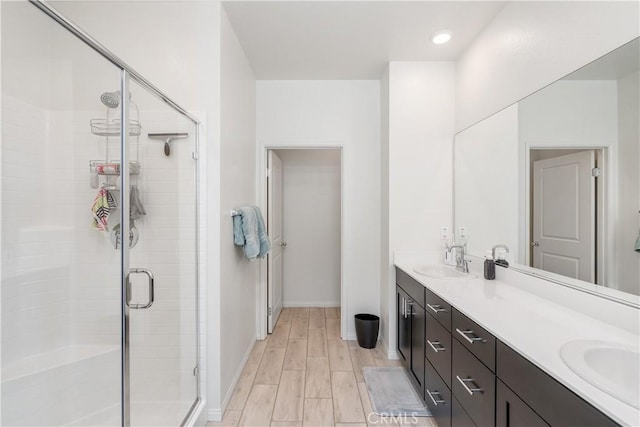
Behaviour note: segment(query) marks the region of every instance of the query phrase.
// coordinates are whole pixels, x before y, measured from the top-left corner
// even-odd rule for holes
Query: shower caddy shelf
[[[121,120],[119,119],[114,119],[110,120],[108,119],[91,119],[90,124],[91,132],[95,135],[108,137],[113,136],[120,136]],[[129,136],[135,136],[137,137],[141,135],[141,123],[137,120],[129,120]]]
[[[121,164],[120,160],[111,160],[109,154],[109,137],[119,137],[121,134],[121,122],[120,118],[110,118],[110,111],[118,107],[121,102],[119,92],[107,92],[101,95],[101,100],[106,107],[106,118],[98,118],[90,119],[89,123],[92,134],[99,136],[105,137],[105,156],[104,160],[89,160],[90,183],[92,188],[102,188],[112,191],[119,191],[117,184],[111,177],[118,176],[121,174]],[[139,118],[139,110],[137,105],[131,99],[131,94],[129,94],[129,101],[135,113],[135,118],[129,119],[129,127],[128,132],[129,136],[135,137],[135,143],[136,153],[135,160],[129,161],[129,175],[136,176],[140,174],[141,166],[139,159],[139,138],[142,132],[142,127]],[[105,179],[101,184],[99,177],[105,175]]]

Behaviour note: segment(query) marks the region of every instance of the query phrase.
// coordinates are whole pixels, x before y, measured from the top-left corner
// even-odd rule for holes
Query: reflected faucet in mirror
[[[497,265],[507,268],[509,265],[506,259],[502,259],[498,260],[496,258],[496,249],[503,249],[505,254],[510,252],[509,251],[509,247],[505,244],[497,244],[492,247],[492,258],[496,264]]]

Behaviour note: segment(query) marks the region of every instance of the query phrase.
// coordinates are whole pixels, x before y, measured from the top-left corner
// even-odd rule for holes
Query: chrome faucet
[[[469,267],[468,265],[469,261],[465,259],[465,245],[457,245],[447,245],[447,249],[449,252],[453,249],[458,249],[456,252],[456,270],[460,271],[464,273],[469,273]]]

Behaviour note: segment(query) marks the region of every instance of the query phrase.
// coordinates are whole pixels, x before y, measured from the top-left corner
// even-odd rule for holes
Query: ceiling
[[[313,1],[229,1],[222,4],[253,68],[256,78],[261,80],[290,79],[379,79],[388,61],[454,61],[504,6],[504,1]],[[446,45],[436,45],[431,42],[432,35],[441,30],[449,30],[454,36]]]

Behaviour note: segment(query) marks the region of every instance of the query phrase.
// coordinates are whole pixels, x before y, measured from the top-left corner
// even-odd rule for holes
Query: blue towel
[[[255,206],[247,206],[239,209],[240,215],[235,215],[233,218],[234,244],[238,246],[243,246],[245,256],[249,259],[262,258],[270,251],[270,243],[269,238],[266,232],[263,218],[260,209]]]
[[[258,238],[260,246],[260,251],[258,255],[259,259],[263,257],[270,251],[271,247],[270,240],[266,232],[264,220],[262,214],[260,210],[257,206],[254,206],[255,212],[257,217],[258,231]]]

